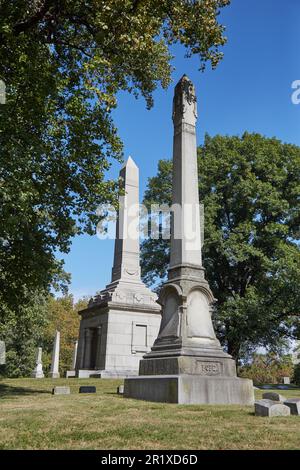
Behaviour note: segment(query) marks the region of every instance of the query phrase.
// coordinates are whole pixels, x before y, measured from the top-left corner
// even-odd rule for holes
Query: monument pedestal
[[[224,405],[228,404],[253,405],[254,401],[253,394],[253,385],[252,380],[242,379],[235,377],[225,377],[190,375],[156,375],[154,376],[142,376],[127,378],[124,384],[124,397],[139,399],[156,402],[163,402],[183,404],[220,404]]]
[[[49,378],[53,378],[57,379],[55,378],[60,378],[60,373],[56,372],[50,372],[49,374]]]
[[[139,375],[161,375],[165,374],[174,375],[186,375],[217,376],[236,377],[236,369],[235,362],[231,357],[224,354],[223,351],[215,351],[217,352],[207,354],[198,352],[197,356],[188,356],[182,355],[178,357],[171,356],[169,357],[148,359],[140,361]]]
[[[165,402],[183,404],[228,404],[253,405],[254,399],[253,384],[252,380],[237,378],[236,373],[236,365],[231,356],[223,351],[217,340],[217,344],[212,340],[213,344],[211,348],[198,342],[198,347],[192,346],[182,346],[183,338],[179,338],[170,345],[168,337],[163,338],[159,336],[154,344],[150,353],[146,354],[140,362],[139,376],[126,378],[124,384],[124,397],[127,397],[158,402]],[[187,342],[192,342],[192,338],[188,338]]]
[[[36,378],[44,378],[43,366],[42,365],[42,348],[38,347],[37,349],[36,360],[36,366],[31,375],[31,377]]]
[[[34,370],[31,375],[31,377],[36,378],[43,378],[45,377],[43,372],[42,365],[43,364],[37,364],[35,369]]]

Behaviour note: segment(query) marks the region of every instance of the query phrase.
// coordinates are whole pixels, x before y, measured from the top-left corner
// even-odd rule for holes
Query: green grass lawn
[[[116,394],[116,389],[122,380],[92,379],[87,380],[69,379],[2,379],[0,383],[0,449],[200,449],[300,449],[300,416],[267,418],[255,417],[253,407],[232,406],[182,405],[153,403],[124,398]],[[51,396],[52,385],[67,385],[71,387],[71,395],[61,396]],[[78,394],[79,385],[97,385],[97,394]],[[280,390],[281,394],[288,397],[300,397],[300,389],[295,390]],[[255,390],[256,398],[261,397],[263,391]]]

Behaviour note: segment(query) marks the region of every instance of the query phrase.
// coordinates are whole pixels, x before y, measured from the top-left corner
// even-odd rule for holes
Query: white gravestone
[[[52,359],[49,377],[53,378],[58,378],[60,377],[59,370],[59,363],[60,343],[60,332],[56,330],[55,337],[53,346]]]
[[[40,347],[37,348],[36,359],[36,364],[35,368],[32,373],[32,377],[35,378],[44,378],[43,366],[42,363],[42,348]]]
[[[4,365],[6,362],[6,352],[5,343],[4,341],[0,341],[0,365]]]

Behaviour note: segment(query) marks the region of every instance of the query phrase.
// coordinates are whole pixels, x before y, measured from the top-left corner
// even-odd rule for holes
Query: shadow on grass
[[[23,396],[35,394],[42,394],[40,393],[46,394],[50,394],[53,392],[52,391],[40,389],[35,389],[20,387],[12,386],[5,384],[0,384],[0,398],[5,397],[12,396],[16,396],[20,395]]]

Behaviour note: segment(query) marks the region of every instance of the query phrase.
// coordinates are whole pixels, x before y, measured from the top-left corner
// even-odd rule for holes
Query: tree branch
[[[55,4],[56,3],[51,0],[45,0],[44,4],[41,7],[36,13],[25,21],[20,22],[15,25],[13,29],[15,35],[19,35],[21,33],[26,31],[36,24],[45,17],[46,14],[49,10],[53,3]]]

